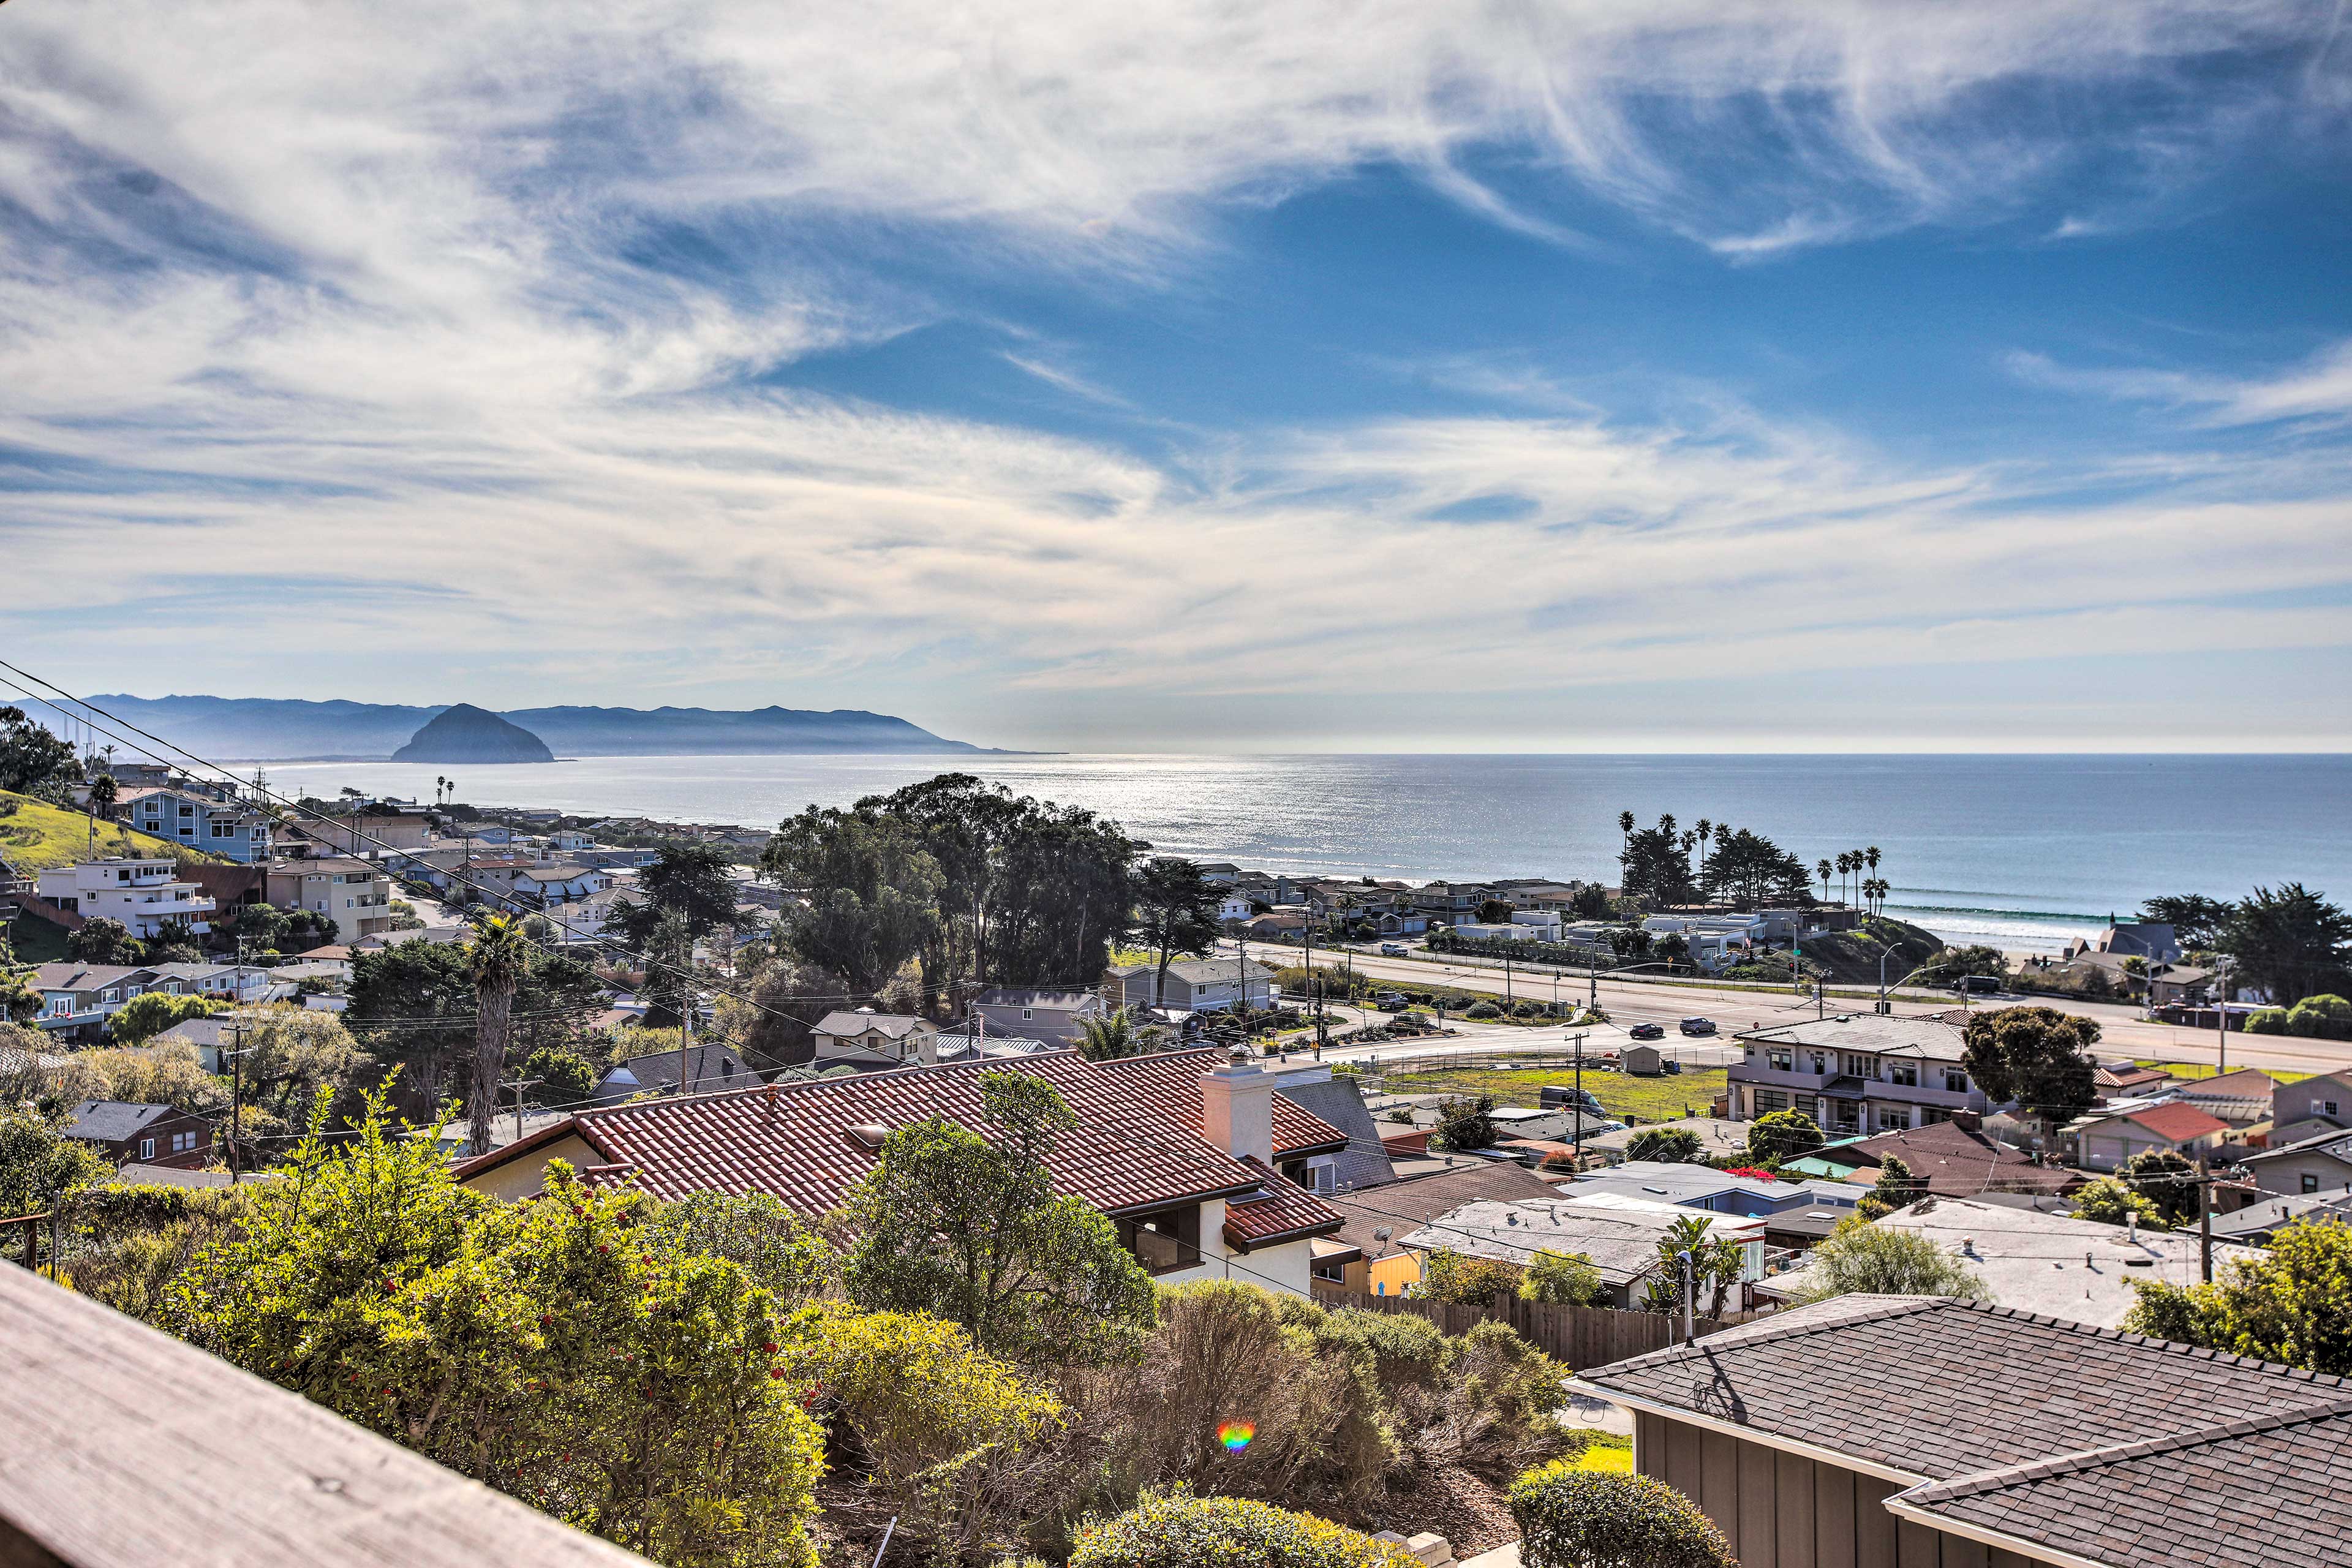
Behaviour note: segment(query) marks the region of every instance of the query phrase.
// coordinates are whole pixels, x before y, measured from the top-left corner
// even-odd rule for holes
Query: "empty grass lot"
[[[1726,1090],[1727,1071],[1719,1068],[1656,1078],[1633,1077],[1618,1072],[1586,1070],[1581,1082],[1613,1117],[1622,1120],[1631,1117],[1648,1122],[1707,1115],[1714,1098]],[[1538,1069],[1434,1071],[1386,1077],[1384,1085],[1393,1093],[1492,1094],[1500,1104],[1537,1106],[1541,1087],[1549,1084],[1572,1084],[1576,1078],[1569,1068]]]
[[[2136,1058],[2137,1065],[2158,1069],[2166,1072],[2178,1081],[2217,1077],[2217,1068],[2213,1064],[2176,1062]],[[2314,1075],[2309,1073],[2271,1068],[2263,1068],[2268,1076],[2278,1082],[2290,1083],[2300,1081]],[[2251,1037],[2256,1041],[2282,1037],[2255,1036]]]

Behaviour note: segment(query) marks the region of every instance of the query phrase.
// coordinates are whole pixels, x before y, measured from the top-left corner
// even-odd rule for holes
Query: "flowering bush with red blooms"
[[[640,1194],[594,1194],[562,1162],[550,1163],[541,1201],[501,1205],[457,1184],[432,1138],[393,1136],[377,1099],[354,1139],[331,1147],[318,1125],[236,1235],[209,1248],[171,1286],[165,1320],[187,1339],[449,1467],[674,1568],[814,1564],[807,1532],[822,1464],[820,1427],[803,1407],[806,1381],[790,1374],[788,1314],[733,1261],[667,1251],[640,1223],[647,1202]]]
[[[1776,1181],[1780,1179],[1770,1172],[1757,1166],[1726,1167],[1725,1173],[1765,1181]]]

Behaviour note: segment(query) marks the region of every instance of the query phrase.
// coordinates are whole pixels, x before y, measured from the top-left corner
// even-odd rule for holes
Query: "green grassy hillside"
[[[86,816],[11,792],[0,791],[0,858],[26,875],[57,866],[71,864],[89,857],[90,847],[89,821]],[[100,823],[96,841],[98,855],[172,856],[175,860],[217,861],[223,858],[111,823]]]
[[[1885,978],[1890,984],[1933,958],[1946,944],[1922,928],[1883,916],[1868,918],[1856,931],[1807,936],[1802,944],[1804,959],[1827,970],[1833,982],[1851,984],[1876,984],[1880,975],[1880,959],[1885,954]]]

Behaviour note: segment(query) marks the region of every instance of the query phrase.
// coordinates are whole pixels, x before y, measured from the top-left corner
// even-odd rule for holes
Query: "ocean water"
[[[540,765],[275,764],[271,783],[330,796],[341,786],[431,799],[436,773],[452,775],[467,803],[768,826],[808,805],[838,805],[955,769],[998,780],[1018,792],[1098,810],[1163,851],[1265,868],[1427,879],[1531,875],[1614,881],[1621,812],[1732,824],[1767,835],[1810,863],[1847,849],[1879,847],[1893,913],[1957,941],[1984,941],[2012,951],[2051,951],[2161,892],[2239,897],[2254,885],[2294,880],[2352,900],[2352,757],[2341,755],[1459,756],[1421,755],[910,755],[589,758]]]

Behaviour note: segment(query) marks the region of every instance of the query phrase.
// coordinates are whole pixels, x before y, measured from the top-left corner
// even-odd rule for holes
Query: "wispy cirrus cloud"
[[[2149,368],[2087,368],[2063,365],[2042,354],[2019,352],[2008,357],[2012,373],[2032,384],[2131,401],[2169,405],[2189,412],[2199,423],[2213,426],[2258,425],[2294,419],[2340,423],[2352,418],[2352,340],[2335,343],[2294,364],[2263,374],[2231,375]]]
[[[2160,508],[2065,496],[2085,475],[1903,459],[1738,397],[1634,421],[1535,367],[1437,357],[1434,382],[1509,405],[1507,413],[1160,428],[1150,457],[1118,443],[771,385],[774,370],[957,313],[957,302],[883,264],[921,251],[983,278],[1045,273],[1080,291],[1171,289],[1227,240],[1228,216],[1368,168],[1400,169],[1465,212],[1580,256],[1596,214],[1751,262],[1905,229],[2005,224],[2090,163],[2108,172],[2081,224],[2137,222],[2205,177],[2209,158],[2250,139],[2336,135],[2345,66],[2311,43],[2327,7],[2297,0],[2006,7],[1789,3],[1380,7],[1309,2],[1279,7],[881,6],[798,14],[712,3],[643,14],[504,4],[341,10],[272,4],[7,9],[0,99],[0,538],[34,581],[66,582],[117,657],[151,661],[217,622],[189,605],[278,580],[307,615],[213,658],[260,668],[328,633],[451,647],[537,689],[889,679],[963,689],[1227,693],[1334,688],[1371,664],[1402,691],[1501,690],[1716,670],[1820,668],[1855,658],[1946,658],[1969,642],[2053,652],[2185,635],[2154,610],[2187,580],[2242,595],[2347,572],[2343,545],[2305,491],[2183,454]],[[2319,407],[2344,361],[2274,384],[2131,391],[2207,410]],[[1040,383],[1112,412],[1139,399],[1033,342],[1003,357]],[[2319,634],[2305,613],[2201,618],[2194,637],[2281,647]],[[194,598],[160,597],[122,563],[165,562]],[[370,583],[423,580],[434,594],[372,595]]]

